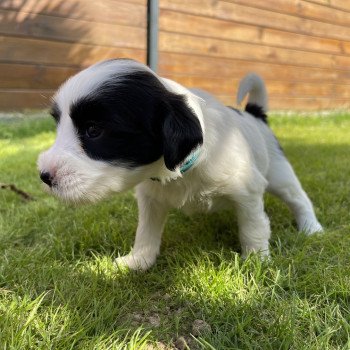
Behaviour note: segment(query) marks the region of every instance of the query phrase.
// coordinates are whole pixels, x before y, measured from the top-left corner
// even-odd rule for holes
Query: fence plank
[[[71,0],[67,1],[57,0],[4,0],[0,2],[0,9],[11,10],[20,13],[28,13],[33,20],[38,14],[45,15],[91,21],[101,23],[107,23],[141,27],[145,29],[147,24],[146,11],[146,1],[135,1],[135,3],[126,0],[118,1],[105,0],[101,1]]]
[[[265,79],[265,81],[269,95],[276,97],[286,96],[295,97],[311,97],[315,96],[322,97],[328,97],[332,96],[338,98],[349,98],[350,102],[350,85],[346,85],[326,83],[322,84],[316,83],[301,83],[297,81],[280,81]],[[176,75],[166,74],[165,77],[172,79],[188,87],[195,87],[204,89],[216,95],[229,95],[237,91],[239,83],[239,79],[222,77],[212,78],[208,79],[207,77],[182,75]]]
[[[162,9],[160,12],[159,26],[162,31],[195,35],[203,37],[223,39],[233,41],[253,43],[270,46],[274,46],[294,49],[306,51],[313,51],[339,54],[350,53],[350,41],[343,41],[332,39],[328,39],[306,35],[250,25],[235,23],[225,20],[188,14],[169,10]]]
[[[80,69],[67,67],[56,67],[34,64],[0,63],[0,89],[57,89],[58,86],[69,77],[77,73]]]
[[[321,4],[325,6],[327,6],[333,9],[339,9],[343,10],[348,11],[350,12],[350,3],[346,0],[304,0],[310,3]]]
[[[269,104],[271,110],[281,110],[304,111],[324,110],[341,109],[345,109],[350,107],[349,99],[335,99],[331,97],[323,97],[325,98],[315,97],[300,98],[292,97],[279,97],[275,99],[272,95]],[[221,95],[223,96],[217,96],[223,103],[227,105],[234,106],[235,96]]]
[[[44,109],[49,108],[51,102],[50,98],[54,91],[46,90],[34,90],[0,90],[0,110],[12,111],[12,110],[35,109]]]
[[[197,75],[208,77],[208,79],[219,76],[230,77],[241,77],[250,72],[255,71],[260,74],[266,79],[276,79],[284,81],[316,82],[320,83],[327,82],[338,82],[342,84],[350,84],[350,70],[346,69],[342,70],[328,68],[297,67],[299,66],[270,63],[262,61],[258,62],[254,61],[231,59],[212,57],[195,56],[187,54],[170,53],[166,52],[160,52],[159,71],[160,74]]]
[[[323,4],[312,3],[301,0],[266,0],[262,1],[258,0],[225,0],[223,1],[234,3],[277,12],[315,20],[328,23],[342,25],[348,27],[350,24],[350,13],[343,10],[328,7]],[[340,0],[344,3],[347,1]]]
[[[196,0],[191,2],[190,7],[187,0],[161,0],[160,3],[161,8],[166,9],[176,10],[180,12],[212,17],[223,19],[235,22],[259,26],[303,34],[343,40],[349,40],[350,34],[350,27],[346,27],[290,15],[271,11],[263,9],[250,7],[230,2],[205,0],[200,1]]]
[[[173,33],[161,32],[159,36],[159,47],[161,51],[183,53],[188,53],[194,55],[212,56],[216,57],[252,60],[303,66],[319,67],[345,68],[350,66],[350,56],[341,56],[331,55],[280,48],[268,46],[256,45],[248,43],[237,43],[216,39],[202,37],[200,40],[195,36]]]
[[[146,32],[145,28],[131,27],[126,27],[121,25],[115,24],[98,23],[73,19],[65,19],[44,15],[37,15],[33,20],[29,13],[12,11],[0,10],[0,34],[12,36],[24,36],[32,38],[39,38],[79,43],[120,47],[138,48],[145,49],[147,44],[145,42]]]
[[[146,50],[125,48],[92,45],[71,43],[58,42],[47,40],[11,37],[7,36],[0,36],[0,62],[7,62],[30,63],[76,67],[89,65],[101,60],[120,57],[130,57],[142,62],[146,60]]]

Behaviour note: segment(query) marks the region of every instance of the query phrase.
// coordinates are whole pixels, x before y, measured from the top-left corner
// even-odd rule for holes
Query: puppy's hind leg
[[[283,200],[288,206],[294,215],[297,222],[298,230],[310,234],[323,231],[323,228],[316,218],[312,204],[302,187],[289,162],[282,153],[276,155],[271,159],[269,172],[267,176],[268,183],[267,191]]]
[[[134,245],[132,251],[125,256],[117,258],[115,262],[120,268],[125,266],[133,270],[145,270],[152,266],[155,262],[160,250],[161,238],[168,210],[168,208],[164,205],[143,194],[142,191],[138,191],[137,195],[139,214],[139,220]]]

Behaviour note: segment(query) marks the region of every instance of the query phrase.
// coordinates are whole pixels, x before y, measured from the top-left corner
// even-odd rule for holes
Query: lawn
[[[275,115],[270,118],[271,125],[315,207],[319,219],[325,228],[325,233],[309,237],[297,233],[292,217],[283,203],[270,196],[266,195],[266,210],[271,220],[272,232],[271,246],[272,260],[263,262],[253,256],[244,261],[240,257],[234,213],[226,212],[213,215],[199,215],[189,218],[177,211],[171,212],[166,227],[160,256],[155,267],[144,273],[117,270],[112,263],[117,254],[126,254],[132,245],[137,222],[137,209],[132,193],[112,196],[97,204],[80,206],[65,205],[43,191],[36,171],[36,159],[40,151],[50,146],[54,139],[54,122],[42,115],[10,116],[0,114],[0,182],[13,184],[32,195],[35,200],[29,202],[7,188],[0,191],[0,349],[174,349],[174,343],[185,349],[179,338],[184,337],[191,349],[350,349],[350,115],[334,113],[326,116]],[[195,327],[200,320],[204,327]]]

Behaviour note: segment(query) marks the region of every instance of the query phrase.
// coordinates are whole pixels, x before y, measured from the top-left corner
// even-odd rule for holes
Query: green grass
[[[0,349],[172,349],[176,339],[181,336],[189,339],[191,349],[350,349],[350,337],[350,115],[333,114],[328,116],[271,116],[271,125],[315,206],[319,219],[326,229],[325,234],[307,237],[297,233],[293,220],[285,206],[275,198],[266,195],[266,210],[271,220],[272,230],[271,247],[273,258],[267,263],[252,257],[245,261],[240,260],[236,221],[232,212],[225,212],[214,215],[199,215],[189,218],[176,211],[171,212],[166,227],[160,256],[155,267],[145,273],[115,270],[113,258],[129,251],[137,224],[137,211],[132,193],[113,196],[95,205],[73,206],[65,205],[42,191],[36,168],[36,159],[40,151],[50,146],[54,139],[54,123],[49,119],[34,116],[6,118],[0,115],[0,182],[13,184],[35,196],[35,201],[26,202],[10,190],[0,190]],[[195,319],[205,320],[212,329],[194,339],[190,336]]]

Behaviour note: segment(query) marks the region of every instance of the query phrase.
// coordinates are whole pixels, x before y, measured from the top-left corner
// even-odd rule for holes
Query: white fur
[[[295,215],[299,230],[304,231],[308,234],[323,230],[317,220],[311,203],[301,186],[289,163],[280,150],[273,134],[267,125],[245,112],[239,113],[224,106],[212,96],[201,90],[189,90],[171,80],[159,78],[167,89],[175,93],[185,95],[188,104],[196,114],[202,126],[204,138],[199,157],[195,164],[188,172],[181,174],[178,167],[173,173],[167,169],[162,158],[151,164],[131,170],[118,165],[90,159],[80,147],[68,114],[68,107],[72,100],[89,92],[92,86],[100,83],[110,73],[138,68],[142,65],[113,61],[103,70],[102,77],[96,73],[96,66],[89,68],[66,82],[55,97],[63,113],[58,128],[55,144],[39,157],[38,165],[40,170],[55,173],[55,186],[53,191],[62,198],[75,201],[100,199],[109,192],[120,192],[135,186],[139,210],[139,222],[133,249],[129,254],[116,260],[119,266],[127,266],[132,269],[146,269],[154,264],[160,248],[162,233],[168,211],[172,208],[178,208],[189,214],[199,211],[206,212],[230,208],[234,208],[238,218],[240,240],[244,257],[253,252],[258,252],[265,256],[269,255],[270,224],[264,210],[263,196],[265,189],[285,201]],[[258,104],[267,110],[267,100],[265,87],[261,78],[256,75],[250,75],[242,81],[237,98],[241,101],[248,92],[250,101]],[[158,177],[161,181],[151,181],[150,177]]]
[[[242,102],[245,96],[249,93],[248,103],[256,104],[264,109],[265,113],[268,109],[268,102],[267,93],[264,82],[260,76],[254,73],[250,73],[245,76],[240,83],[237,95],[237,103],[239,106]]]

